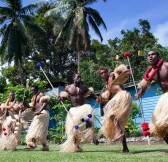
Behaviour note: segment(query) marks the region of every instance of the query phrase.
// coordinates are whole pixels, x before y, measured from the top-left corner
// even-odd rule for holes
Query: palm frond
[[[106,24],[104,22],[98,11],[95,10],[91,8],[87,7],[85,7],[85,11],[86,11],[88,15],[92,16],[95,21],[95,22],[98,26],[102,25],[106,31],[107,29]]]
[[[35,18],[30,15],[19,15],[19,18],[23,21],[29,21],[34,20],[32,19]]]
[[[63,29],[66,31],[66,42],[67,46],[71,46],[72,43],[74,38],[76,29],[73,23],[72,19],[68,21],[70,22],[67,24],[66,28]]]
[[[55,5],[57,6],[53,8],[46,12],[45,17],[50,16],[55,16],[60,15],[65,12],[71,8],[71,5],[68,3],[60,3]]]
[[[1,42],[2,49],[4,47],[8,40],[10,29],[12,24],[8,25],[6,28],[6,25],[2,26],[1,28],[3,36]]]
[[[71,17],[68,18],[70,19],[67,19],[62,29],[59,33],[56,39],[55,44],[57,42],[65,31],[68,30],[69,26],[72,26],[70,24],[72,20],[73,22],[73,18]]]
[[[24,25],[18,20],[17,21],[17,29],[20,34],[21,44],[26,45],[28,41],[27,36],[28,38],[28,35],[26,31],[27,31]]]
[[[103,40],[102,35],[101,34],[97,26],[97,25],[91,16],[88,17],[89,22],[93,29],[99,37],[102,42]]]
[[[34,12],[35,8],[36,10],[37,8],[40,4],[42,2],[36,2],[38,3],[33,3],[29,5],[24,7],[20,10],[20,14],[28,14],[26,13],[34,14],[33,10]]]
[[[84,0],[83,5],[83,6],[88,5],[90,5],[96,2],[98,2],[98,0],[88,0],[86,1]]]
[[[66,19],[65,21],[62,17],[58,17],[58,19],[56,19],[56,23],[55,23],[53,28],[54,34],[55,35],[57,35],[62,29],[66,21]]]
[[[84,44],[85,49],[87,49],[90,45],[90,39],[89,30],[89,26],[86,19],[87,18],[84,12],[84,16],[82,25],[83,27],[82,28],[82,32],[81,32]]]
[[[73,13],[73,11],[71,10],[67,10],[67,11],[63,13],[61,17],[66,20],[69,16],[70,17]]]
[[[5,16],[12,17],[16,16],[15,12],[11,9],[6,7],[0,7],[0,17],[1,15]]]
[[[22,0],[4,0],[5,4],[6,2],[6,6],[7,6],[16,11],[16,10],[19,11],[22,7]]]
[[[8,20],[7,16],[0,16],[0,24],[2,24],[6,21]]]
[[[28,21],[24,21],[25,26],[32,32],[38,33],[41,34],[45,34],[45,32],[43,28],[38,25]]]

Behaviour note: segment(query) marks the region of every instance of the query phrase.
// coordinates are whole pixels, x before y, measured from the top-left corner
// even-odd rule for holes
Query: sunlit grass
[[[128,145],[130,152],[128,153],[123,153],[119,151],[123,148],[122,147],[120,143],[111,146],[107,146],[104,144],[96,145],[98,146],[91,144],[85,144],[82,146],[83,150],[83,152],[77,153],[67,153],[59,152],[59,148],[58,145],[51,144],[50,147],[50,151],[48,152],[44,152],[40,151],[40,146],[38,146],[35,150],[29,151],[24,150],[25,146],[19,146],[17,151],[11,152],[13,151],[1,151],[0,154],[0,162],[49,162],[53,161],[62,162],[78,162],[76,161],[83,162],[95,162],[111,162],[115,161],[120,162],[131,162],[129,161],[136,162],[138,161],[143,162],[150,162],[154,161],[157,162],[168,161],[168,153],[165,152],[168,151],[168,145],[164,143],[156,144],[157,143],[150,145],[152,146],[147,145],[147,143],[138,143],[134,142],[136,143],[128,143]]]

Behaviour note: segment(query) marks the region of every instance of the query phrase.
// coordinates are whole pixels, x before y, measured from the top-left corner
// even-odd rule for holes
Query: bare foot
[[[128,153],[130,151],[127,149],[123,149],[122,152],[124,153]]]
[[[115,142],[124,136],[124,134],[116,134],[113,139],[112,142]]]
[[[78,146],[76,150],[76,152],[82,152],[82,148]]]
[[[42,146],[41,151],[49,151],[49,147],[47,146],[43,147]]]
[[[17,149],[15,148],[13,148],[12,151],[17,151]]]
[[[32,148],[31,147],[27,145],[25,148],[25,150],[32,150]]]
[[[97,140],[94,136],[93,141],[93,143],[96,145],[100,144],[99,143],[98,138]]]
[[[27,145],[31,148],[33,149],[37,147],[35,143],[33,142],[29,142]]]

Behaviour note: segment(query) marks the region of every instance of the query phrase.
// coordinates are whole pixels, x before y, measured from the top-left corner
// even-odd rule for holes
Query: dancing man
[[[114,142],[120,139],[122,140],[123,148],[122,152],[129,152],[126,141],[126,136],[125,138],[124,130],[128,120],[131,110],[132,104],[132,100],[131,96],[128,92],[124,90],[122,85],[128,80],[128,76],[130,75],[130,71],[124,66],[126,65],[121,65],[115,69],[113,73],[109,73],[107,68],[105,67],[100,67],[98,71],[99,75],[106,81],[106,91],[100,95],[97,99],[97,102],[101,103],[106,104],[104,108],[104,115],[100,132],[108,139],[108,142]]]
[[[29,105],[34,111],[35,115],[31,124],[28,130],[28,132],[26,136],[26,142],[27,146],[26,149],[32,149],[36,148],[36,142],[38,142],[38,141],[42,144],[42,148],[41,151],[49,151],[48,145],[47,144],[47,140],[46,138],[48,133],[49,117],[49,113],[47,109],[47,106],[50,98],[49,96],[45,96],[44,93],[40,92],[38,87],[36,86],[32,86],[32,90],[33,96],[31,100],[31,104],[30,102]]]
[[[85,104],[85,100],[87,96],[91,94],[93,95],[93,90],[89,89],[86,85],[83,85],[81,81],[81,77],[80,73],[75,73],[73,77],[73,84],[69,85],[65,87],[65,91],[61,93],[60,94],[59,100],[64,101],[65,98],[69,98],[71,102],[71,107],[67,115],[65,127],[67,136],[67,140],[61,145],[61,151],[66,152],[77,152],[82,151],[81,147],[79,146],[81,142],[88,142],[94,139],[94,114],[93,109],[89,104]]]
[[[150,132],[151,133],[158,136],[158,137],[163,138],[166,142],[168,145],[168,62],[164,62],[163,59],[160,58],[158,53],[157,52],[152,50],[148,53],[147,58],[149,65],[151,65],[145,73],[143,79],[138,85],[139,90],[135,96],[138,100],[141,96],[143,96],[145,92],[148,88],[150,86],[150,82],[153,80],[157,82],[160,86],[162,90],[163,93],[160,98],[153,113],[151,121],[149,124]]]
[[[16,102],[15,94],[12,90],[9,94],[9,96],[6,102],[1,104],[0,107],[2,112],[4,112],[4,113],[2,121],[2,130],[0,140],[1,145],[0,150],[16,150],[16,146],[18,145],[20,141],[20,137],[22,129],[22,123],[19,122],[19,111],[22,109],[23,105],[17,101]],[[7,138],[5,137],[6,135],[7,137]]]

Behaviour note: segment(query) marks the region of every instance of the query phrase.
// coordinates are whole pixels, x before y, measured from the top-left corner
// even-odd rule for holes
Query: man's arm
[[[42,110],[43,111],[45,109],[48,104],[48,103],[50,99],[50,97],[43,94],[39,95],[41,96],[39,102],[40,104],[41,102],[41,106],[39,110],[40,111],[35,112],[36,115],[40,114]]]
[[[139,89],[137,93],[135,95],[136,100],[137,99],[141,98],[149,87],[150,86],[150,82],[145,80],[144,78],[139,84],[138,82],[138,89]]]

